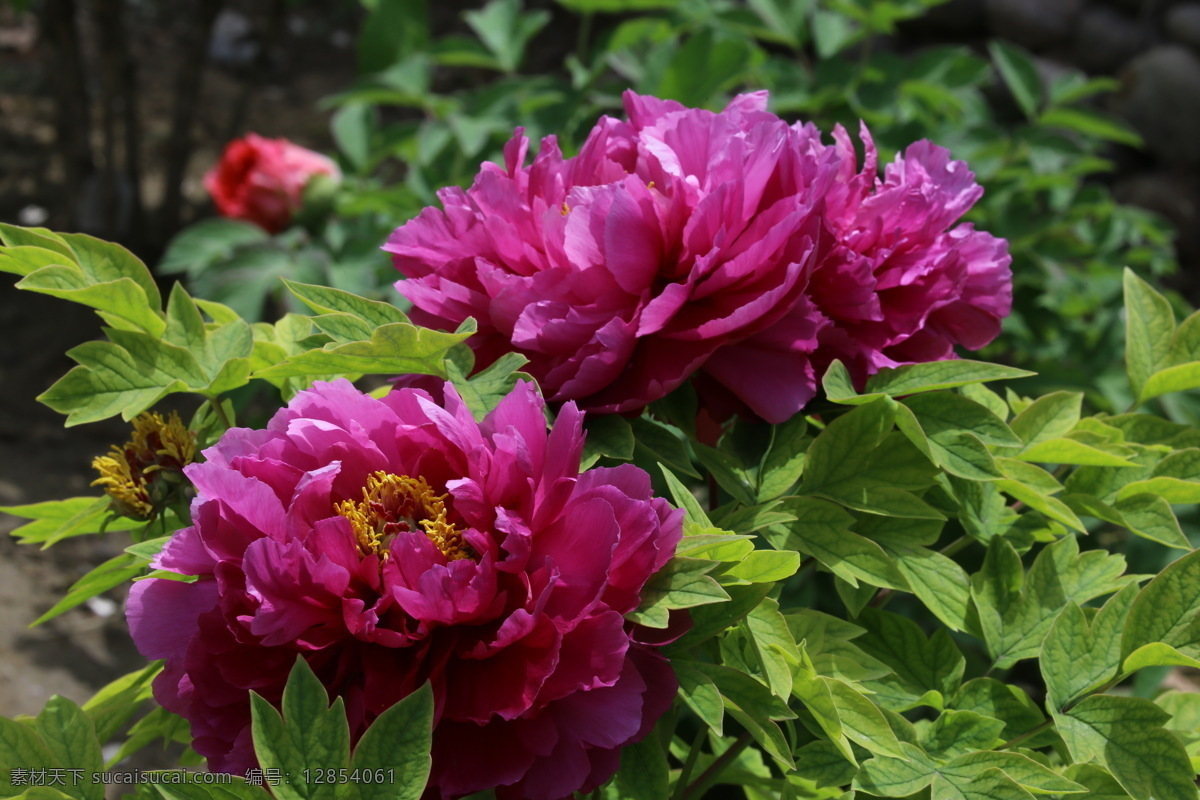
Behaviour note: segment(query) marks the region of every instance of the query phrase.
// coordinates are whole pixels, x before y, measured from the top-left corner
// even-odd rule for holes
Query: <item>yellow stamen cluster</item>
[[[377,554],[386,560],[389,556],[391,541],[400,533],[421,530],[450,561],[471,558],[472,553],[458,528],[448,521],[444,495],[436,495],[424,478],[406,476],[377,471],[368,477],[361,501],[347,500],[335,504],[335,511],[349,520],[356,536],[360,550],[364,555]]]
[[[156,504],[161,498],[152,495],[150,484],[159,470],[180,470],[195,459],[195,437],[183,424],[175,411],[166,419],[156,412],[142,413],[134,419],[132,438],[122,446],[112,446],[109,454],[95,458],[92,465],[101,475],[91,485],[103,487],[113,500],[118,512],[130,517],[148,519],[154,516]]]

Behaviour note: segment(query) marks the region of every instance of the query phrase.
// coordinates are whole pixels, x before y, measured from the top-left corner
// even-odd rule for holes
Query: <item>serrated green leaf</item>
[[[1134,396],[1140,397],[1146,383],[1152,374],[1169,365],[1171,339],[1175,331],[1175,318],[1169,301],[1127,267],[1124,272],[1124,292],[1126,315],[1126,368]]]
[[[1120,650],[1121,632],[1129,610],[1138,592],[1137,584],[1130,584],[1114,595],[1089,622],[1077,603],[1069,603],[1057,617],[1043,642],[1040,666],[1047,688],[1047,703],[1056,708],[1062,708],[1085,692],[1098,686],[1116,675],[1121,665]]]
[[[1146,493],[1127,495],[1115,503],[1114,508],[1121,518],[1117,524],[1121,524],[1137,535],[1176,549],[1192,550],[1190,542],[1183,532],[1169,502],[1163,497]]]
[[[943,711],[928,729],[923,742],[926,751],[935,758],[948,759],[971,752],[992,749],[1001,742],[999,736],[1005,725],[1000,720],[985,716],[973,711],[947,709]]]
[[[283,282],[291,293],[307,306],[319,314],[328,314],[345,313],[362,320],[373,328],[380,327],[394,323],[409,323],[408,317],[396,307],[388,303],[368,299],[352,293],[330,287],[301,283],[283,278]]]
[[[949,696],[958,686],[965,668],[965,660],[954,644],[946,630],[938,628],[928,639],[915,622],[895,614],[874,609],[864,609],[856,621],[869,631],[855,642],[862,650],[895,670],[894,676],[867,684],[869,688],[890,687],[892,695],[903,695],[914,701],[931,691]]]
[[[142,523],[121,517],[113,517],[104,522],[109,516],[109,501],[107,497],[76,497],[62,500],[14,506],[0,506],[0,511],[15,516],[33,520],[11,531],[11,535],[17,538],[21,544],[42,543],[44,549],[65,538],[99,532],[101,528],[112,531],[130,530]]]
[[[589,415],[585,423],[586,432],[585,453],[593,453],[623,461],[632,460],[634,451],[634,436],[628,420],[618,415],[593,416]]]
[[[666,464],[675,471],[699,479],[700,475],[693,467],[685,439],[680,432],[662,423],[640,416],[631,421],[635,445],[635,452],[643,455],[652,463]]]
[[[422,795],[428,780],[431,764],[430,757],[434,710],[433,695],[430,684],[426,684],[386,710],[373,721],[354,748],[350,764],[350,770],[387,770],[396,780],[387,782],[359,782],[350,785],[344,795],[355,800],[418,800]]]
[[[529,362],[526,357],[517,353],[506,353],[485,369],[468,378],[451,362],[447,362],[446,367],[448,376],[464,401],[477,420],[481,420],[499,405],[500,401],[509,395],[522,378],[532,382],[531,378],[523,373],[518,372],[519,368]]]
[[[263,769],[279,769],[290,776],[290,780],[272,787],[279,800],[333,800],[335,784],[305,782],[301,776],[306,769],[340,769],[348,767],[350,759],[350,737],[342,699],[338,697],[330,707],[324,687],[303,658],[298,657],[285,686],[282,701],[283,715],[256,692],[251,692],[252,730],[255,752]]]
[[[1059,730],[1073,758],[1078,762],[1096,760],[1109,769],[1124,789],[1136,800],[1196,800],[1197,791],[1188,756],[1179,739],[1161,727],[1169,716],[1152,703],[1138,698],[1094,695],[1084,699],[1069,711],[1055,715]]]
[[[766,531],[767,538],[777,547],[798,550],[812,555],[823,565],[855,586],[862,580],[872,585],[907,590],[908,584],[887,553],[877,544],[851,531],[854,517],[834,503],[811,497],[786,498],[781,506],[796,518],[794,522],[773,526]]]
[[[882,712],[868,697],[845,682],[827,677],[820,678],[829,689],[832,702],[846,736],[872,753],[903,758],[905,753]]]
[[[215,783],[203,782],[200,777],[188,778],[198,773],[182,773],[183,781],[176,778],[165,780],[161,777],[153,783],[147,784],[165,800],[270,800],[271,796],[262,786],[249,784],[241,776],[230,776],[227,782]],[[178,773],[178,771],[156,771],[160,777],[165,773]]]
[[[33,271],[16,284],[18,288],[40,293],[88,306],[99,312],[115,315],[153,336],[161,335],[166,326],[160,313],[154,310],[144,288],[132,278],[124,277],[98,283],[75,266],[51,265]]]
[[[64,785],[65,793],[80,800],[104,800],[104,785],[91,781],[90,776],[102,771],[103,761],[100,742],[97,738],[93,722],[75,703],[59,695],[53,695],[34,721],[34,729],[59,765],[82,770],[89,779]]]
[[[1137,132],[1121,122],[1086,108],[1078,107],[1057,107],[1048,109],[1040,115],[1039,125],[1064,128],[1082,133],[1101,140],[1116,142],[1139,148],[1143,142]]]
[[[398,322],[383,325],[375,329],[370,340],[349,343],[301,353],[287,358],[284,362],[255,372],[252,377],[268,379],[336,374],[349,375],[378,374],[427,374],[446,378],[445,357],[451,347],[467,338],[471,333],[443,333]]]
[[[1000,738],[1007,740],[1029,731],[1044,721],[1044,715],[1022,689],[1002,682],[993,678],[975,678],[963,684],[948,702],[949,706],[957,710],[974,711],[984,716],[1000,720],[1005,725],[1000,734]],[[1039,746],[1042,742],[1035,737],[1029,740],[1031,746]]]
[[[1160,642],[1179,648],[1188,653],[1200,646],[1200,551],[1193,551],[1173,562],[1154,578],[1142,591],[1132,605],[1121,641],[1121,658],[1126,658],[1143,645]]]
[[[1036,373],[1000,365],[962,359],[923,363],[884,369],[869,379],[866,385],[866,391],[883,393],[894,397],[957,387],[968,384],[1028,377]]]
[[[990,770],[998,770],[1015,783],[1025,789],[1040,794],[1072,794],[1085,792],[1084,787],[1058,774],[1029,757],[1020,753],[1003,751],[983,751],[968,753],[958,756],[939,770],[943,777],[959,781],[973,778]]]
[[[901,758],[877,756],[864,762],[854,779],[853,786],[855,790],[882,797],[903,797],[914,793],[930,785],[936,773],[935,763],[919,748],[909,743],[900,743],[905,755]]]
[[[818,788],[844,786],[852,781],[858,770],[855,764],[845,759],[837,749],[829,741],[817,740],[803,746],[796,751],[797,777],[815,783]]]

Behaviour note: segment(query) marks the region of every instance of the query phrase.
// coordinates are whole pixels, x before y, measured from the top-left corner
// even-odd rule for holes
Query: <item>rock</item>
[[[1171,39],[1196,49],[1200,49],[1200,3],[1193,2],[1174,6],[1166,14],[1163,25],[1165,34]]]
[[[1150,34],[1145,24],[1105,6],[1094,6],[1084,11],[1078,24],[1074,48],[1074,59],[1079,66],[1091,72],[1114,73],[1129,60],[1150,45]]]
[[[1071,39],[1084,5],[1084,0],[987,0],[986,4],[988,20],[994,34],[1030,48],[1042,48]]]
[[[1200,164],[1200,99],[1200,59],[1187,48],[1176,44],[1155,46],[1130,62],[1121,75],[1122,88],[1112,99],[1112,110],[1127,120],[1144,137],[1148,151],[1165,161],[1192,165]]]

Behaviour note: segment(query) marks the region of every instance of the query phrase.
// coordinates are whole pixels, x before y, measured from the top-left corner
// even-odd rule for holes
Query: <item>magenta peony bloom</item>
[[[833,358],[844,358],[860,380],[882,366],[951,356],[953,343],[977,347],[994,337],[1009,304],[1010,280],[1005,242],[963,226],[946,230],[979,196],[967,167],[928,143],[915,144],[879,184],[869,138],[867,166],[858,174],[850,140],[839,127],[833,145],[824,145],[813,126],[789,125],[766,110],[766,92],[738,96],[717,114],[626,92],[627,123],[604,116],[574,158],[563,158],[553,137],[546,138],[532,165],[524,166],[528,142],[519,129],[505,150],[505,167],[486,163],[470,190],[444,189],[439,195],[445,210],[430,208],[394,232],[386,246],[405,279],[396,288],[413,302],[418,323],[452,329],[469,315],[478,319],[480,334],[471,339],[481,369],[512,348],[530,358],[529,370],[551,398],[603,413],[635,412],[694,377],[713,403],[779,423],[797,412],[815,393],[819,375]]]
[[[198,489],[190,527],[177,532],[154,564],[160,569],[200,577],[193,583],[153,578],[134,584],[127,611],[134,640],[145,657],[167,661],[153,688],[159,704],[191,721],[195,749],[218,771],[242,772],[255,764],[250,737],[250,689],[278,704],[291,666],[301,653],[333,695],[343,696],[355,739],[377,715],[429,680],[437,698],[431,791],[450,798],[500,785],[500,797],[557,798],[596,787],[616,772],[620,748],[643,737],[673,701],[677,683],[667,662],[623,617],[639,605],[642,586],[672,555],[682,533],[682,512],[651,496],[650,476],[632,465],[579,473],[583,416],[568,402],[548,433],[541,399],[523,383],[481,424],[447,385],[444,408],[419,389],[397,390],[381,400],[364,395],[343,380],[303,391],[262,430],[232,429],[185,472]]]

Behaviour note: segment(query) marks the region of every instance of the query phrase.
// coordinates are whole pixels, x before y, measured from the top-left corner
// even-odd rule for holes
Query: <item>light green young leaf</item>
[[[902,758],[905,754],[900,742],[888,724],[883,712],[867,696],[844,681],[822,676],[821,680],[827,685],[838,718],[847,737],[870,752]]]
[[[396,307],[388,303],[371,300],[345,291],[324,286],[307,284],[286,279],[282,279],[288,290],[306,305],[318,314],[327,314],[344,313],[362,320],[373,328],[395,323],[409,323],[408,317]]]
[[[723,736],[724,707],[718,688],[711,677],[689,665],[689,661],[682,659],[672,659],[672,665],[679,683],[680,697],[717,736]]]
[[[271,795],[264,787],[249,784],[239,776],[231,776],[229,782],[207,784],[198,779],[186,780],[187,776],[195,776],[197,773],[183,773],[184,780],[172,779],[168,781],[161,779],[153,783],[142,785],[151,787],[165,800],[270,800]],[[178,771],[163,770],[156,773],[178,773]]]
[[[642,455],[651,463],[667,464],[675,471],[699,479],[700,475],[693,467],[686,441],[682,434],[675,429],[659,422],[643,416],[631,421],[635,444],[635,454]]]
[[[705,528],[714,527],[711,522],[692,493],[679,481],[668,467],[660,462],[659,465],[676,506],[685,510],[686,518],[696,525]]]
[[[503,355],[488,367],[469,378],[452,362],[447,362],[446,367],[449,378],[462,398],[477,420],[481,420],[497,406],[501,400],[510,394],[519,380],[524,379],[532,383],[532,378],[518,370],[529,361],[524,355],[510,352]]]
[[[1001,743],[1000,734],[1006,725],[1000,720],[982,715],[974,711],[946,709],[926,731],[922,744],[927,752],[936,759],[946,760],[974,751],[991,750]]]
[[[142,523],[122,517],[110,517],[109,510],[110,503],[107,497],[76,497],[62,500],[14,506],[0,506],[0,512],[27,519],[34,520],[11,531],[21,544],[42,543],[44,549],[65,538],[96,533],[103,529],[111,531],[131,530]]]
[[[1007,684],[993,678],[975,678],[963,684],[948,701],[948,707],[963,711],[973,711],[981,715],[1002,721],[1004,726],[998,738],[1009,740],[1032,729],[1044,721],[1044,716],[1037,706],[1021,688]],[[1029,746],[1035,747],[1045,743],[1037,737],[1029,739]],[[1053,736],[1052,730],[1048,735]]]
[[[1154,373],[1170,365],[1170,347],[1175,328],[1175,317],[1169,301],[1127,267],[1124,272],[1124,292],[1126,315],[1126,368],[1134,396],[1140,397],[1147,381]]]
[[[125,277],[99,282],[76,266],[53,265],[43,267],[27,275],[16,284],[18,288],[45,294],[91,307],[103,315],[113,315],[154,336],[161,335],[165,327],[161,312],[152,306],[144,288],[132,278]]]
[[[1141,646],[1126,658],[1122,666],[1122,672],[1128,674],[1146,667],[1165,666],[1182,666],[1200,670],[1200,660],[1185,655],[1172,646],[1159,642]]]
[[[1112,506],[1122,519],[1116,524],[1121,524],[1137,535],[1175,549],[1192,550],[1190,542],[1182,530],[1169,502],[1161,496],[1145,493],[1127,495]]]
[[[911,590],[926,606],[937,617],[952,630],[959,631],[966,627],[970,598],[970,579],[957,562],[938,552],[927,548],[904,544],[891,544],[884,548],[892,558],[892,562],[904,577]]]
[[[884,396],[882,393],[876,392],[863,395],[859,395],[855,389],[849,372],[840,360],[835,359],[827,369],[822,379],[822,385],[827,399],[833,402],[852,405],[861,405],[872,402]]]
[[[1145,402],[1156,397],[1173,392],[1185,391],[1200,387],[1200,361],[1194,361],[1167,367],[1156,371],[1148,377],[1138,397],[1138,402]]]
[[[743,560],[722,573],[718,579],[724,584],[728,578],[740,583],[776,583],[792,576],[798,570],[800,563],[800,554],[794,551],[756,550],[746,555]]]
[[[252,377],[270,379],[335,374],[352,375],[375,374],[428,374],[446,378],[445,357],[451,347],[467,338],[471,332],[445,333],[416,327],[406,323],[397,322],[384,325],[375,329],[370,340],[354,342],[305,352],[289,357],[284,362],[255,372]]]

